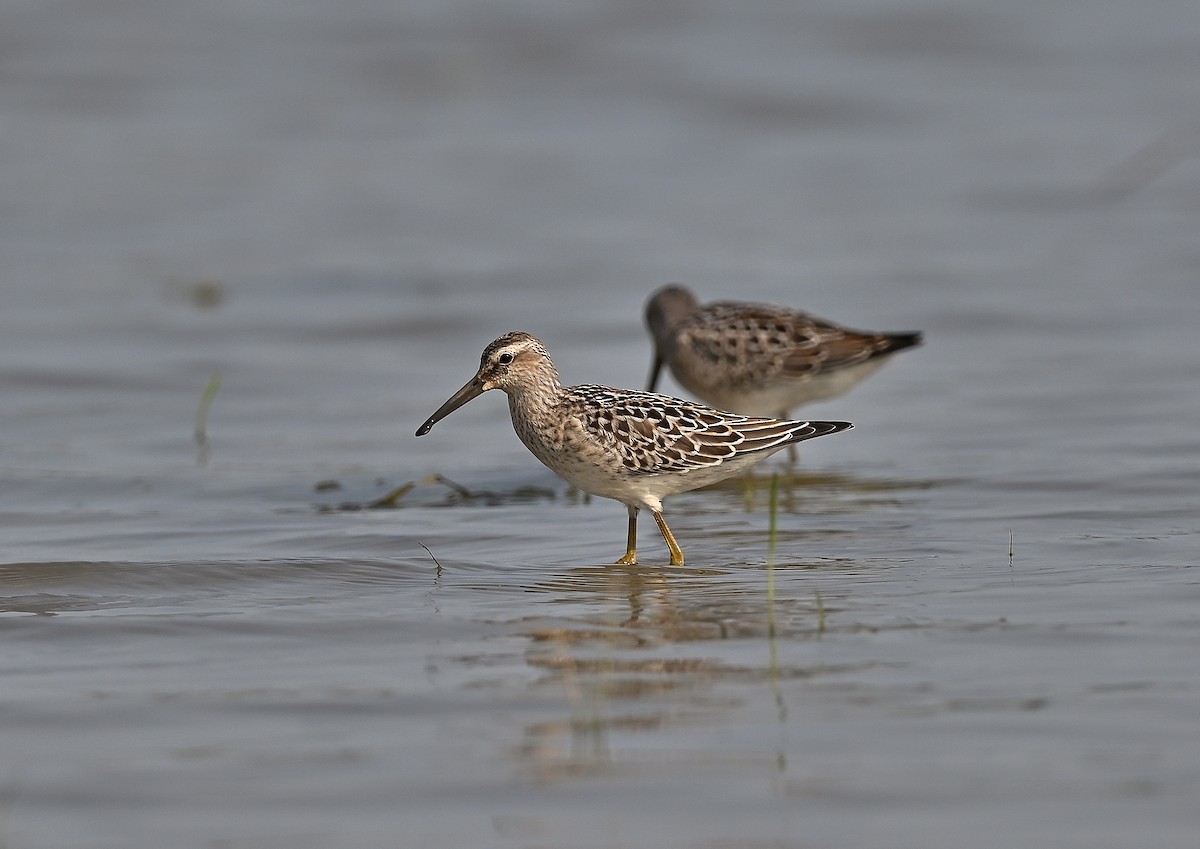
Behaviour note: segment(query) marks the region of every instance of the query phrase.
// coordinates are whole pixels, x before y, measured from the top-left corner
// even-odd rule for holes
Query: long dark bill
[[[656,391],[656,386],[663,363],[663,359],[656,351],[653,358],[652,365],[647,385],[647,391],[652,392]]]
[[[456,410],[483,393],[486,389],[478,377],[474,377],[444,403],[428,418],[416,432],[416,436],[422,436],[429,432],[433,425]]]

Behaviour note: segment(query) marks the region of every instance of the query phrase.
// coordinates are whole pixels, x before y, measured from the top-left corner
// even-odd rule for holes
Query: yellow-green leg
[[[679,566],[684,565],[684,555],[674,536],[661,513],[653,510],[652,513],[667,545],[670,550],[670,563],[674,566]]]
[[[627,548],[626,554],[622,558],[617,561],[617,565],[633,565],[637,563],[636,541],[638,508],[627,505],[628,515]]]

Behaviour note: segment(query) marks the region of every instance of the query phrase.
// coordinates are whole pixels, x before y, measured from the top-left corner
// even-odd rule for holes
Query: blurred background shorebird
[[[780,306],[739,302],[718,302],[702,305],[688,288],[673,283],[656,291],[647,302],[645,319],[653,341],[654,353],[647,389],[654,392],[664,363],[681,386],[704,403],[743,415],[788,418],[791,410],[805,404],[842,395],[885,364],[898,352],[922,344],[921,332],[874,332],[849,329],[800,311]]]

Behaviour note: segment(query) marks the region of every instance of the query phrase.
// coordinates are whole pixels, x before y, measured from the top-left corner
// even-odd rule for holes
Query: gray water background
[[[1195,847],[1200,831],[1200,463],[1200,6],[1190,0],[741,3],[494,2],[8,0],[0,9],[0,839],[5,849],[65,847],[915,847]],[[670,499],[667,510],[689,565],[670,569],[652,524],[642,523],[642,566],[620,568],[625,512],[614,502],[579,497],[530,457],[513,436],[502,395],[486,394],[416,441],[414,428],[474,372],[482,346],[505,330],[527,329],[545,340],[567,381],[641,387],[650,361],[640,308],[651,289],[677,279],[701,294],[792,304],[860,328],[925,331],[927,339],[850,395],[805,412],[855,422],[856,430],[805,445],[798,471],[772,460],[756,479]],[[766,475],[784,471],[777,551],[769,554]],[[419,483],[391,509],[359,509],[408,481]],[[194,431],[206,386],[216,387],[199,446]]]

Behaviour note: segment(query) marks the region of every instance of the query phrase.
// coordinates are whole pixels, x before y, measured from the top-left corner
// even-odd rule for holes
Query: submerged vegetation
[[[368,509],[400,509],[405,498],[420,487],[438,487],[444,495],[437,503],[444,506],[468,503],[481,503],[490,505],[537,499],[555,499],[558,494],[555,490],[542,487],[520,487],[507,492],[498,492],[490,490],[471,489],[439,473],[434,473],[418,479],[407,481],[390,489],[382,495],[363,501],[344,501],[335,505],[317,505],[319,512],[351,512]],[[313,485],[316,492],[340,491],[344,488],[339,481],[325,480]],[[427,501],[422,506],[429,506]]]

